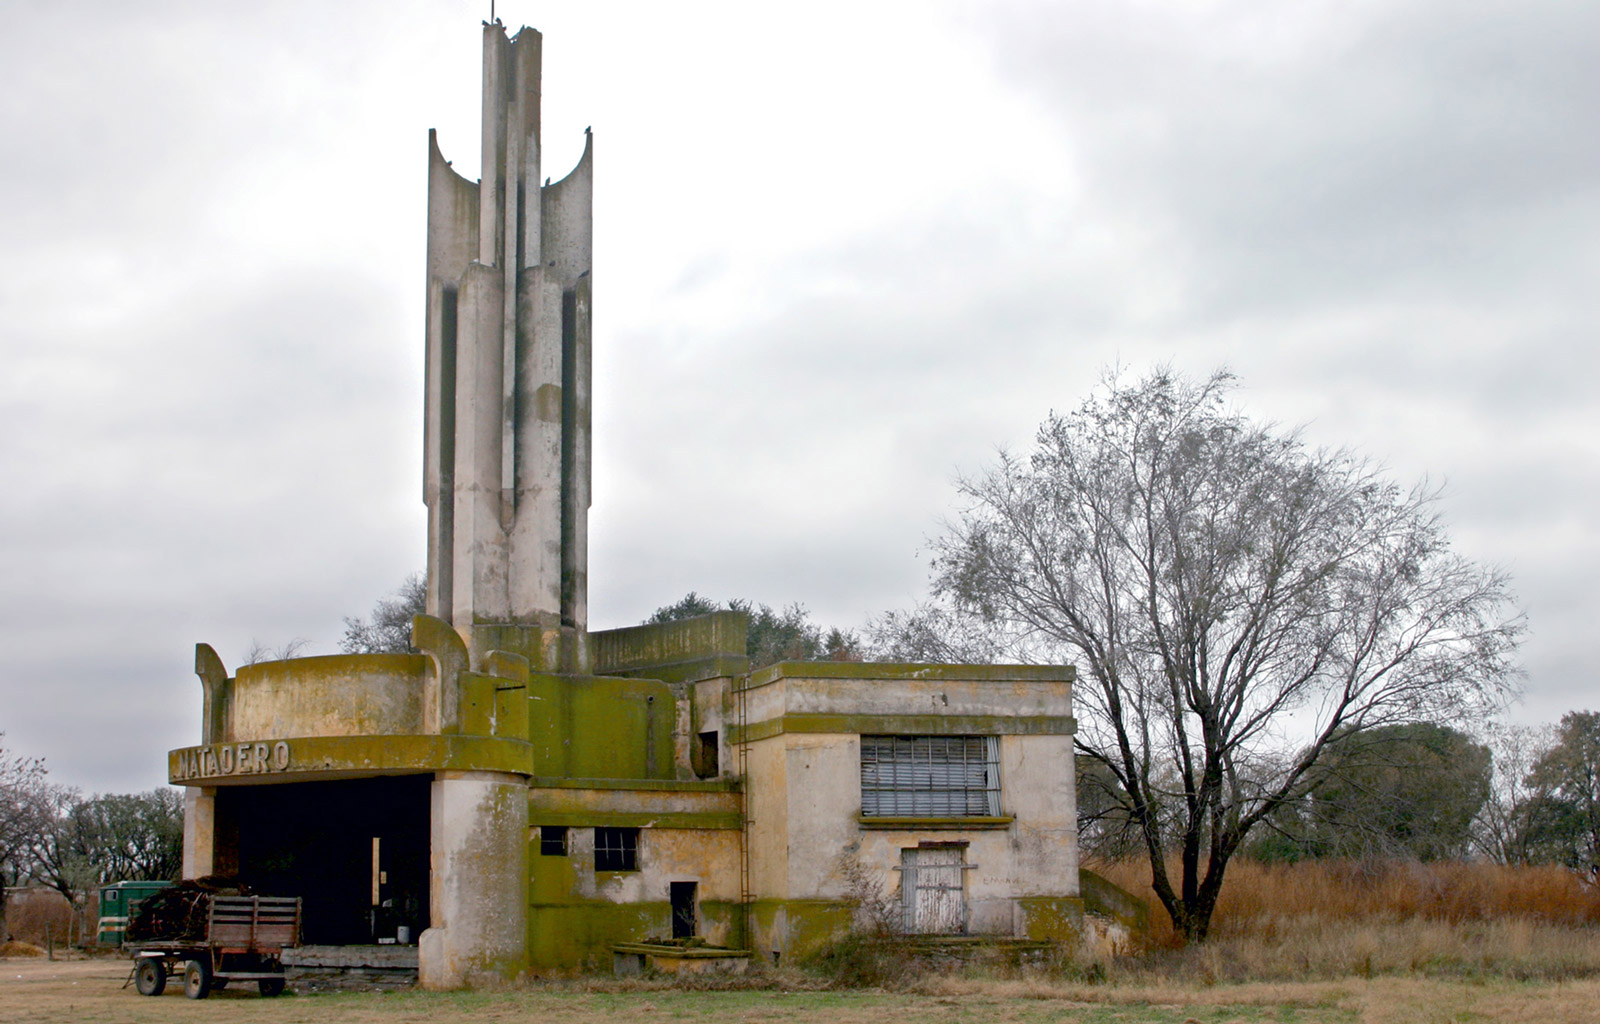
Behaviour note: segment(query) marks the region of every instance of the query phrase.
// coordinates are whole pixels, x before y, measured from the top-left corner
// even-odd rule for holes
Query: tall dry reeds
[[[1413,973],[1540,978],[1567,978],[1600,975],[1600,891],[1570,871],[1552,866],[1506,866],[1483,863],[1439,863],[1312,861],[1280,865],[1237,860],[1229,869],[1207,943],[1184,950],[1150,888],[1148,866],[1139,861],[1093,865],[1094,870],[1151,903],[1151,952],[1124,970],[1178,975],[1202,981]]]
[[[1456,923],[1525,919],[1533,922],[1576,926],[1600,924],[1600,891],[1569,870],[1555,866],[1510,866],[1476,862],[1306,861],[1290,864],[1267,864],[1237,859],[1230,865],[1212,924],[1211,936],[1247,935],[1260,930],[1264,923],[1287,916],[1330,922],[1401,921],[1416,919]],[[1091,865],[1094,870],[1122,887],[1150,901],[1152,937],[1159,945],[1171,945],[1170,922],[1160,909],[1150,885],[1148,865],[1140,860]],[[1177,864],[1171,864],[1170,877],[1177,878]]]

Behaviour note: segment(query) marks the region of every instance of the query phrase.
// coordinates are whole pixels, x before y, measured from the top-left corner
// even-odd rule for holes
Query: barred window
[[[998,816],[1000,812],[998,737],[987,736],[861,736],[862,816],[955,817]]]
[[[639,828],[597,827],[595,831],[594,857],[596,871],[637,871],[637,845]]]

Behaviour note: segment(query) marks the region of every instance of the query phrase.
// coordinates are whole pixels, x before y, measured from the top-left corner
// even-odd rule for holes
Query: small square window
[[[595,832],[595,871],[637,871],[637,848],[639,828],[596,827]]]
[[[563,857],[568,856],[568,848],[567,844],[568,830],[567,826],[540,826],[540,856]]]

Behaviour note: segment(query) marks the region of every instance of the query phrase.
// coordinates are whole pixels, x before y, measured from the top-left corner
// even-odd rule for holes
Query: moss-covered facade
[[[747,664],[744,617],[735,613],[608,631],[587,629],[591,141],[571,175],[541,186],[538,137],[539,35],[484,26],[484,179],[460,179],[430,139],[425,497],[429,512],[428,612],[414,621],[413,653],[300,658],[228,669],[208,645],[195,649],[204,702],[199,744],[168,753],[170,781],[187,788],[184,875],[235,874],[261,889],[306,897],[306,941],[322,944],[415,943],[423,985],[448,989],[545,970],[608,965],[614,946],[689,933],[769,959],[802,957],[867,918],[912,931],[1068,940],[1081,923],[1075,818],[1070,667],[823,663]]]

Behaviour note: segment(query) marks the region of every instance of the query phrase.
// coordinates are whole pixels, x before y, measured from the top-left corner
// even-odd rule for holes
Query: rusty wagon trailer
[[[135,962],[133,974],[136,989],[143,995],[161,995],[170,976],[182,974],[186,996],[201,999],[232,981],[255,980],[263,997],[281,994],[286,980],[281,960],[282,949],[298,946],[301,926],[301,899],[296,897],[209,895],[203,936],[129,942]]]

